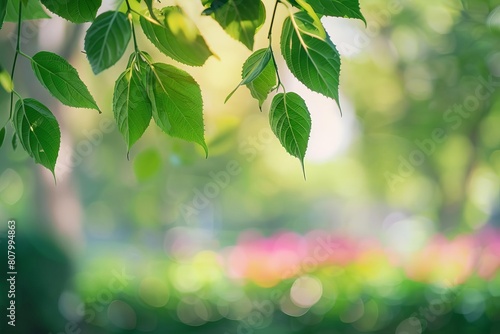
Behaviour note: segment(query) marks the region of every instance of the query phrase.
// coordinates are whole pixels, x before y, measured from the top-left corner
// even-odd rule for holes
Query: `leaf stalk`
[[[13,82],[17,61],[18,56],[20,53],[20,42],[22,23],[22,1],[19,1],[18,27],[17,33],[16,48],[12,67],[11,74],[11,79]],[[10,95],[10,102],[9,117],[7,121],[11,120],[12,118],[12,114],[14,95],[14,89],[13,89]],[[15,95],[19,96],[17,93]]]

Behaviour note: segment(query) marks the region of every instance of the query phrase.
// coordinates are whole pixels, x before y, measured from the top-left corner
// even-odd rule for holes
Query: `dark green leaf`
[[[0,147],[2,147],[5,137],[5,133],[6,133],[5,127],[4,126],[1,130],[0,128]]]
[[[28,20],[51,18],[43,9],[41,5],[39,0],[30,0],[27,5],[22,7],[22,15],[21,17],[23,21]],[[7,3],[5,19],[6,22],[17,22],[19,14],[19,6],[20,0],[8,0]]]
[[[2,28],[5,17],[6,16],[7,4],[8,1],[6,0],[0,0],[0,29]]]
[[[31,64],[36,76],[44,87],[48,89],[50,93],[64,104],[71,107],[95,109],[99,111],[97,104],[85,85],[80,78],[75,68],[68,63],[65,59],[51,52],[42,51],[33,56]]]
[[[126,15],[124,13],[116,11],[108,11],[98,16],[86,33],[84,47],[91,66],[94,73],[97,74],[115,64],[121,58],[125,51],[131,37],[131,27]]]
[[[14,133],[11,141],[12,147],[14,151],[17,149],[17,135]]]
[[[282,93],[278,94],[274,97],[271,105],[269,117],[272,130],[288,153],[300,159],[305,177],[304,162],[303,162],[307,148],[311,129],[311,118],[304,100],[298,94],[293,93]]]
[[[245,85],[250,89],[252,96],[259,101],[259,108],[267,97],[270,91],[276,86],[277,82],[276,73],[273,61],[272,62],[271,50],[267,48],[258,50],[251,55],[246,61],[243,66],[242,75],[242,80],[238,86],[230,93],[226,99],[226,101],[229,99],[239,86]]]
[[[208,13],[205,9],[205,14],[210,14],[222,27],[230,36],[244,44],[248,48],[252,51],[254,43],[254,37],[257,31],[264,23],[266,16],[264,4],[259,0],[229,0],[227,1],[216,1],[208,2],[210,5]]]
[[[54,171],[60,145],[60,130],[57,120],[47,107],[35,100],[29,98],[17,101],[13,117],[14,129],[25,151],[38,163],[49,169],[54,175]]]
[[[145,86],[143,84],[143,79],[146,75],[146,68],[136,68],[133,63],[124,73],[122,73],[116,82],[114,91],[113,102],[113,108],[114,116],[120,132],[123,136],[127,144],[127,149],[130,150],[132,146],[143,134],[149,125],[152,115],[151,108],[151,103],[147,94]]]
[[[281,51],[284,57],[286,63],[293,75],[299,79],[302,83],[312,90],[334,99],[338,102],[338,91],[340,71],[340,56],[334,45],[326,34],[323,38],[322,32],[318,31],[314,24],[313,19],[308,16],[306,12],[300,12],[286,19],[284,23],[281,39]]]
[[[192,20],[185,15],[179,7],[165,7],[161,12],[156,12],[156,17],[162,22],[164,22],[164,26],[153,23],[142,17],[140,19],[141,26],[145,34],[152,43],[164,54],[182,63],[193,66],[202,66],[212,54],[200,32]]]
[[[52,12],[60,16],[65,19],[70,21],[74,23],[80,23],[92,21],[95,19],[97,11],[101,5],[101,0],[41,0],[42,3]]]
[[[202,13],[202,15],[210,15],[220,8],[228,2],[228,0],[214,0],[210,1],[202,0],[202,4],[205,5],[209,5],[209,7],[205,9]]]
[[[148,75],[149,81],[148,94],[152,103],[153,109],[153,118],[158,126],[169,135],[189,141],[197,143],[202,146],[206,154],[208,154],[208,149],[205,142],[204,135],[203,108],[203,104],[200,87],[192,77],[187,73],[173,66],[159,63],[155,63],[149,70]]]

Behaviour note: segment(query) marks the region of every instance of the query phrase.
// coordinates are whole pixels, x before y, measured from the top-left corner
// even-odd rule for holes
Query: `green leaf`
[[[123,136],[127,144],[127,148],[129,152],[133,145],[143,134],[149,125],[152,115],[151,108],[151,103],[147,94],[146,88],[143,84],[143,79],[146,75],[146,68],[137,68],[133,65],[121,74],[115,84],[113,100],[113,108],[114,116],[120,132]]]
[[[60,145],[60,130],[57,120],[47,107],[33,99],[29,98],[23,100],[21,99],[17,101],[13,117],[14,129],[25,151],[38,163],[49,169],[54,175],[54,171]]]
[[[84,44],[84,48],[91,66],[94,73],[97,74],[115,64],[123,56],[131,37],[131,27],[126,15],[124,13],[116,11],[108,11],[98,16],[86,33]]]
[[[259,101],[259,108],[261,108],[263,103],[267,98],[269,94],[277,85],[277,80],[276,71],[272,58],[271,60],[264,69],[261,74],[252,81],[246,84],[247,87],[250,91],[252,96]]]
[[[208,156],[208,149],[204,137],[203,104],[200,87],[196,82],[188,73],[173,66],[159,63],[154,63],[148,72],[148,94],[152,103],[153,118],[158,126],[164,131],[171,136],[197,143],[202,146]]]
[[[23,5],[21,17],[22,21],[49,18],[51,17],[43,10],[39,0],[29,0],[26,6]],[[7,3],[5,19],[6,22],[17,22],[19,14],[19,6],[20,0],[8,0]]]
[[[255,51],[245,62],[242,71],[242,80],[238,86],[230,93],[226,99],[226,103],[240,85],[246,85],[251,92],[252,96],[259,101],[259,106],[260,108],[271,90],[276,86],[277,82],[276,72],[272,58],[271,50],[268,48]]]
[[[259,28],[264,24],[266,16],[264,4],[259,0],[230,0],[226,1],[209,1],[204,4],[210,4],[209,11],[205,10],[205,15],[210,14],[230,36],[244,44],[248,48],[252,51],[254,43],[254,37]]]
[[[2,28],[5,17],[6,16],[7,4],[8,1],[6,0],[0,0],[0,29]]]
[[[159,23],[161,24],[161,22],[156,16],[155,11],[153,7],[153,0],[145,0],[145,2],[147,6],[149,13],[152,19],[153,19]]]
[[[36,76],[43,86],[56,98],[66,105],[72,107],[94,109],[100,111],[94,99],[86,86],[80,78],[75,68],[68,63],[65,59],[51,52],[42,51],[34,55],[31,61],[32,68]]]
[[[211,0],[213,1],[207,0],[202,0],[202,3],[205,7],[205,5],[209,5],[209,7],[205,9],[202,13],[202,15],[210,15],[220,8],[228,2],[228,0]]]
[[[5,127],[4,126],[1,130],[0,128],[0,147],[2,147],[5,137],[5,133],[6,133]]]
[[[193,21],[185,15],[179,7],[167,7],[156,13],[156,17],[162,22],[164,22],[164,26],[153,23],[144,17],[140,17],[140,23],[143,30],[148,39],[163,53],[173,59],[185,64],[193,66],[202,66],[213,53],[210,50],[200,32]]]
[[[340,56],[334,45],[327,35],[323,38],[321,33],[316,28],[312,19],[304,12],[299,12],[285,20],[281,37],[281,51],[287,65],[295,77],[310,89],[338,101],[338,91],[340,71]]]
[[[9,94],[14,89],[13,82],[9,73],[0,65],[0,84]]]
[[[17,137],[16,133],[14,133],[11,141],[12,147],[14,151],[17,149]]]
[[[92,21],[95,19],[98,10],[101,5],[101,0],[41,0],[42,3],[52,12],[60,16],[65,19],[70,21],[74,23],[80,23]]]
[[[340,17],[348,18],[361,19],[366,25],[366,20],[362,14],[360,8],[359,0],[307,0],[307,3],[313,8],[315,12],[321,15]],[[299,0],[295,1],[299,3]]]
[[[303,99],[295,93],[282,93],[278,94],[274,97],[271,105],[269,117],[271,128],[287,152],[300,160],[305,178],[304,159],[308,144],[311,128],[311,119],[306,105]]]
[[[326,38],[326,32],[320,20],[320,18],[316,12],[306,0],[295,0],[299,5],[300,7],[306,11],[309,16],[313,19],[313,23],[322,38]]]

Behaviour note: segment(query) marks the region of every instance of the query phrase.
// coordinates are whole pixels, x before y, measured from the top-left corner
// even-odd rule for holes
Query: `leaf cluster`
[[[203,66],[209,57],[215,56],[193,19],[186,14],[181,6],[164,6],[152,0],[125,0],[126,6],[97,15],[102,0],[0,0],[0,29],[5,21],[19,22],[19,32],[23,21],[49,17],[43,8],[76,24],[92,22],[85,35],[84,49],[92,70],[96,75],[116,64],[124,55],[131,41],[135,50],[130,54],[127,66],[115,82],[112,113],[129,151],[149,127],[151,120],[168,135],[199,144],[208,156],[208,149],[204,136],[203,101],[200,87],[191,75],[178,67],[155,61],[138,46],[135,29],[139,26],[146,37],[162,54],[178,62],[191,66]],[[277,0],[273,9],[268,37],[269,45],[252,53],[243,65],[241,82],[227,97],[226,102],[239,86],[246,86],[257,101],[260,109],[270,94],[275,92],[269,111],[270,127],[287,152],[300,160],[303,168],[311,127],[311,119],[306,103],[297,93],[287,92],[280,79],[275,52],[272,46],[273,28],[277,9],[281,5],[289,12],[281,29],[280,50],[287,66],[295,77],[311,90],[338,101],[338,93],[340,70],[340,56],[320,21],[324,15],[364,20],[357,0]],[[13,78],[18,54],[28,59],[35,75],[42,86],[64,105],[101,111],[77,71],[68,61],[56,54],[42,51],[31,57],[22,52],[18,42],[11,75],[0,66],[0,85],[11,94],[10,118],[14,129],[13,144],[18,140],[34,160],[54,173],[61,137],[57,120],[48,108],[32,98],[23,98],[14,88]],[[261,0],[201,0],[204,9],[200,14],[216,21],[224,32],[253,51],[256,34],[266,22],[266,8]],[[5,126],[0,131],[0,145],[5,139]],[[18,100],[13,108],[14,97]]]

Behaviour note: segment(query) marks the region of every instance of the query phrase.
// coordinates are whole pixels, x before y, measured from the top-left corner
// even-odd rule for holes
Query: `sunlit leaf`
[[[164,54],[182,63],[193,66],[202,66],[212,54],[208,46],[193,21],[183,13],[179,7],[166,7],[160,12],[156,12],[156,17],[164,23],[163,26],[153,23],[142,17],[140,19],[141,26],[145,34],[152,43]]]
[[[321,37],[324,38],[326,37],[326,31],[325,31],[319,16],[318,15],[318,14],[309,3],[305,0],[295,0],[299,5],[302,8],[306,11],[309,16],[313,19],[313,23],[316,29]]]
[[[359,0],[296,0],[291,2],[300,6],[304,5],[300,2],[305,2],[313,8],[315,12],[321,15],[340,17],[349,18],[359,19],[366,23],[365,19],[361,12],[360,7]]]
[[[131,30],[130,23],[124,13],[116,11],[108,11],[98,16],[86,33],[84,48],[91,66],[94,73],[97,74],[113,65],[121,58],[125,51],[131,37]]]
[[[64,104],[72,107],[94,109],[99,111],[97,104],[86,86],[80,78],[76,69],[72,66],[63,58],[51,52],[42,51],[33,56],[31,64],[36,76],[44,87],[48,89],[50,93]]]
[[[14,89],[13,82],[11,78],[9,73],[0,65],[0,84],[6,91],[10,93]]]
[[[41,5],[39,0],[29,0],[27,5],[22,7],[22,13],[21,17],[23,21],[28,20],[51,18],[44,10]],[[19,14],[19,6],[20,0],[8,0],[7,3],[5,19],[6,22],[17,22]]]
[[[143,134],[149,125],[152,115],[151,109],[152,107],[144,85],[142,77],[146,75],[144,66],[141,74],[140,69],[134,66],[130,66],[125,72],[121,74],[115,84],[113,100],[113,108],[114,116],[120,132],[123,136],[127,144],[127,149],[130,150],[132,146]]]
[[[302,83],[312,90],[334,99],[338,102],[338,91],[340,71],[340,56],[334,45],[327,36],[323,38],[321,33],[315,28],[313,20],[304,12],[300,12],[286,19],[284,23],[281,39],[281,51],[284,57],[286,63],[293,75],[299,79]]]
[[[276,71],[272,57],[271,59],[264,68],[262,72],[253,80],[245,84],[250,91],[252,96],[259,101],[259,108],[261,108],[263,103],[267,98],[270,92],[275,88],[277,84],[277,80]],[[244,66],[244,70],[243,74],[245,74],[246,69]]]
[[[49,169],[53,174],[59,150],[61,134],[57,120],[48,108],[34,99],[29,98],[24,100],[18,99],[13,116],[13,122],[15,131],[25,151],[38,163]]]
[[[254,37],[259,28],[264,24],[266,16],[264,4],[259,0],[229,0],[227,1],[208,1],[204,4],[209,5],[209,11],[205,10],[205,14],[213,17],[231,37],[241,42],[252,51],[254,43]]]
[[[282,93],[278,94],[274,97],[271,105],[269,117],[271,128],[287,152],[300,160],[305,176],[304,165],[304,159],[308,144],[311,128],[311,119],[306,105],[303,99],[295,93]]]
[[[148,94],[153,106],[153,118],[158,126],[169,135],[189,141],[197,143],[202,146],[206,154],[208,154],[208,149],[205,142],[204,135],[203,108],[203,104],[200,87],[196,82],[188,73],[173,66],[159,63],[155,63],[149,70],[148,75],[149,81]]]
[[[42,4],[48,9],[52,12],[60,16],[65,19],[70,21],[74,23],[80,23],[92,21],[95,19],[97,11],[101,5],[101,0],[41,0]]]
[[[150,17],[159,23],[161,24],[161,22],[156,16],[155,11],[153,7],[153,0],[145,0],[145,2],[147,6],[149,13]]]
[[[226,99],[226,101],[229,99],[239,86],[246,85],[251,92],[252,96],[259,101],[259,107],[260,107],[272,89],[276,86],[277,82],[276,72],[271,55],[271,50],[268,48],[255,51],[244,63],[242,73],[242,80],[238,86],[230,93]]]

